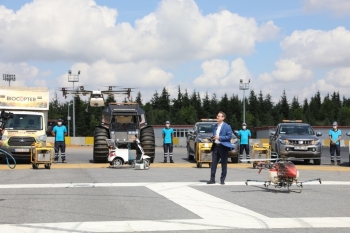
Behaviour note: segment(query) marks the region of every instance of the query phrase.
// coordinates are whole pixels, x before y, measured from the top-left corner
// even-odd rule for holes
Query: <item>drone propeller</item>
[[[120,86],[105,86],[103,87],[108,87],[108,91],[113,91],[113,88],[118,87]]]

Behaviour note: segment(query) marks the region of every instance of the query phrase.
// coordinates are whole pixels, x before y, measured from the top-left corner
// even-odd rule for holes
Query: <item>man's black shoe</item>
[[[174,163],[174,161],[172,160],[170,160],[170,163]]]
[[[167,163],[167,159],[164,159],[164,163]]]
[[[337,164],[339,166],[341,166],[341,162],[338,161]]]
[[[215,184],[215,181],[213,180],[211,180],[206,183],[208,184]]]
[[[223,181],[220,182],[221,185],[225,185],[225,182]]]
[[[246,163],[250,164],[252,162],[249,161]]]

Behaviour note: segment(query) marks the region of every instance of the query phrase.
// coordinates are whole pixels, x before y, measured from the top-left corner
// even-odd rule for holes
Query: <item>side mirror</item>
[[[270,136],[274,136],[276,133],[276,131],[271,131]]]
[[[194,132],[195,131],[191,130],[190,129],[189,134],[193,134]]]
[[[322,133],[320,132],[316,132],[316,136],[322,136]]]
[[[346,135],[349,136],[350,136],[350,132],[347,132]]]
[[[238,131],[236,130],[235,129],[233,133],[238,139]]]

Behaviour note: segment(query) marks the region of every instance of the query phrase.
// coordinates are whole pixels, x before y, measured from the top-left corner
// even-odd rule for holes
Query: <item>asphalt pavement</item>
[[[297,232],[349,232],[350,228],[350,172],[348,151],[346,147],[342,149],[342,166],[330,166],[328,149],[324,148],[321,167],[311,164],[297,163],[300,181],[321,178],[322,184],[316,181],[305,183],[300,194],[298,187],[294,185],[291,192],[284,188],[279,190],[271,186],[267,190],[261,182],[244,184],[247,179],[266,180],[268,175],[264,170],[260,173],[249,164],[230,164],[225,185],[206,185],[210,172],[210,167],[196,168],[195,163],[187,161],[185,148],[174,148],[174,164],[163,164],[162,147],[156,148],[156,159],[149,170],[135,170],[126,166],[122,168],[109,168],[109,164],[92,164],[92,147],[67,147],[68,164],[53,164],[50,170],[42,166],[36,171],[24,161],[20,162],[15,169],[10,170],[5,163],[0,165],[0,232],[138,232],[150,231],[157,232]],[[219,179],[221,169],[219,165],[217,172],[217,182]]]

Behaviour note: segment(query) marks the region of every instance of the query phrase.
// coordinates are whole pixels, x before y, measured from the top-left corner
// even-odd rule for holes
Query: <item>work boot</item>
[[[170,159],[170,163],[174,163],[173,159]]]
[[[66,159],[65,156],[61,156],[62,162],[63,163],[64,163]]]
[[[340,166],[341,166],[341,162],[339,161],[337,161],[337,165]]]
[[[164,163],[167,163],[167,158],[164,158]]]
[[[333,161],[331,161],[331,165],[335,165],[335,162]]]
[[[54,160],[55,163],[57,163],[59,158],[59,156],[57,155],[55,155]]]

